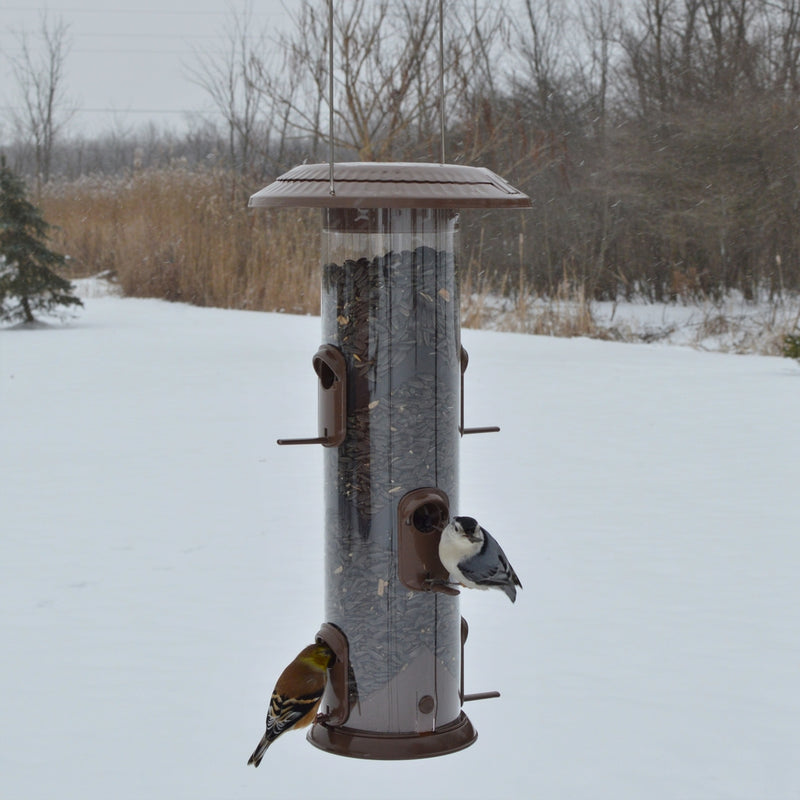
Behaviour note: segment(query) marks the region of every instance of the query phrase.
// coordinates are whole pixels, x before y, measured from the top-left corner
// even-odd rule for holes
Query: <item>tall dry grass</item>
[[[84,178],[73,182],[47,185],[40,202],[47,220],[58,227],[53,238],[59,249],[70,257],[74,276],[110,272],[126,296],[155,297],[205,306],[315,314],[319,312],[319,221],[316,213],[305,210],[247,210],[247,197],[261,186],[243,187],[226,172],[173,169],[147,170],[113,178]]]
[[[40,201],[46,218],[57,227],[56,245],[71,258],[73,277],[110,272],[126,296],[153,297],[205,306],[311,314],[319,314],[319,214],[311,210],[247,210],[247,197],[259,186],[244,186],[227,171],[178,168],[143,170],[112,178],[85,177],[75,181],[48,184]],[[476,262],[465,266],[462,312],[464,327],[498,327],[504,330],[562,336],[599,335],[584,292],[565,280],[550,303],[534,302],[522,268],[511,278],[509,273],[485,275]],[[510,297],[502,314],[498,314],[497,297]]]
[[[548,298],[538,297],[529,285],[522,269],[513,277],[508,273],[486,276],[471,264],[463,279],[461,311],[462,326],[466,328],[480,328],[489,327],[500,331],[562,337],[616,338],[597,323],[592,312],[591,303],[583,286],[572,281],[565,275],[556,288],[554,295]]]
[[[72,259],[71,278],[106,273],[112,275],[125,296],[154,297],[206,306],[318,315],[320,298],[319,249],[320,222],[316,210],[248,210],[247,197],[261,186],[246,186],[224,171],[177,168],[137,171],[115,178],[89,178],[47,185],[39,201],[46,219],[56,226],[54,246]],[[520,267],[512,271],[484,271],[480,248],[464,267],[462,277],[462,326],[563,337],[578,336],[633,341],[652,341],[653,331],[638,332],[623,325],[598,322],[586,286],[565,271],[551,296],[543,299],[528,283],[520,252]],[[723,337],[727,351],[776,354],[785,335],[796,331],[800,314],[789,301],[768,307],[769,318],[756,318],[706,303],[695,337],[698,348],[711,336]],[[667,338],[672,328],[659,333]]]

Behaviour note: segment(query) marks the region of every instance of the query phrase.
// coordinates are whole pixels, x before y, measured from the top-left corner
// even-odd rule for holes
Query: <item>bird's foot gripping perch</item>
[[[431,589],[437,587],[449,589],[451,594],[458,594],[460,593],[456,587],[460,585],[447,580],[436,578],[426,578],[424,581],[425,585]]]
[[[328,722],[331,718],[331,714],[324,712],[318,712],[314,720],[314,724],[324,724]]]

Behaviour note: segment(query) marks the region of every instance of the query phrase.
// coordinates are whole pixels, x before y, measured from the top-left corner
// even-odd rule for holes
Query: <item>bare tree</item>
[[[438,153],[433,141],[438,132],[433,127],[439,117],[439,91],[438,0],[344,0],[336,5],[333,24],[335,93],[333,137],[337,151],[366,161]],[[328,103],[328,52],[329,40],[327,4],[318,0],[303,0],[294,19],[293,30],[279,45],[284,57],[284,69],[274,72],[265,64],[259,87],[274,101],[275,116],[285,127],[286,135],[306,139],[312,158],[319,158],[318,146],[329,138]],[[463,92],[461,80],[482,53],[485,61],[490,55],[492,28],[486,25],[479,31],[469,24],[479,5],[472,0],[451,0],[446,5],[448,21],[445,46],[446,99],[452,112]]]
[[[314,4],[305,0],[292,18],[293,30],[275,46],[281,60],[276,67],[273,62],[261,60],[258,84],[260,91],[268,97],[279,125],[278,148],[282,157],[289,140],[303,140],[307,146],[303,148],[304,158],[314,161],[320,160],[320,149],[325,135],[322,120],[323,106],[328,102],[328,13],[324,3]]]
[[[435,51],[437,5],[431,0],[404,0],[399,4],[383,0],[373,3],[357,0],[347,7],[343,4],[334,19],[334,39],[338,52],[338,104],[335,103],[337,145],[355,150],[361,160],[380,160],[390,157],[405,138],[424,106],[436,104],[436,91],[428,91],[424,97],[419,94],[419,80],[425,77],[426,55]]]
[[[605,140],[607,113],[613,78],[612,71],[615,65],[615,53],[619,39],[621,11],[618,0],[584,0],[578,11],[579,26],[586,46],[577,49],[585,52],[584,57],[578,56],[576,67],[573,72],[574,78],[580,85],[579,91],[588,105],[587,110],[592,121],[596,121],[593,126],[603,144]]]
[[[566,24],[566,16],[560,3],[555,0],[523,0],[524,20],[519,23],[518,32],[518,47],[522,62],[521,79],[530,88],[531,97],[542,117],[548,117],[563,88],[566,50],[564,41]]]
[[[17,32],[20,54],[10,58],[21,101],[21,109],[14,114],[14,122],[19,134],[31,139],[33,143],[38,187],[50,180],[54,143],[74,114],[75,107],[65,94],[65,73],[66,61],[71,48],[68,25],[60,18],[51,21],[46,11],[39,16],[38,48],[27,31]]]
[[[797,96],[800,92],[800,0],[783,0],[781,11],[782,19],[778,25],[781,59],[780,57],[777,84],[783,89]]]
[[[507,102],[507,82],[503,64],[510,66],[509,53],[513,51],[515,44],[512,40],[514,29],[512,19],[505,3],[482,4],[473,0],[450,8],[449,21],[453,28],[445,70],[453,76],[447,93],[449,116],[457,122],[463,151],[461,156],[468,162],[483,162],[498,169],[494,156],[508,146],[508,134],[519,129],[520,119],[519,108]]]
[[[206,92],[224,120],[227,131],[227,146],[230,165],[242,175],[253,172],[257,159],[269,145],[271,126],[271,116],[265,107],[265,95],[259,88],[259,78],[263,73],[262,54],[268,51],[266,31],[256,31],[253,22],[253,8],[251,0],[246,0],[241,9],[231,8],[231,14],[223,34],[224,47],[216,56],[204,51],[196,51],[194,64],[186,67],[189,78]]]

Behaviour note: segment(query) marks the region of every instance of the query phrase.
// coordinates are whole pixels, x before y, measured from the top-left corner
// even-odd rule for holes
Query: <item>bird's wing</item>
[[[519,579],[498,542],[483,528],[485,538],[484,547],[477,555],[460,563],[459,568],[463,575],[474,582],[486,585],[506,585],[510,583],[522,587]]]
[[[266,721],[266,731],[271,739],[277,738],[280,734],[296,725],[304,717],[313,713],[321,698],[321,693],[316,692],[305,696],[294,698],[275,693],[271,697],[269,710]]]
[[[502,564],[507,573],[509,578],[513,584],[522,588],[522,585],[516,573],[499,543],[484,530],[484,532],[490,541],[490,546],[497,549],[498,559]]]

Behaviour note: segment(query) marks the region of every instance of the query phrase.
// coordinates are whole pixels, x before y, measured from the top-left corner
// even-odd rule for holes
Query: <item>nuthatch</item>
[[[486,589],[491,588],[501,589],[513,603],[516,598],[516,586],[523,587],[504,552],[496,540],[471,517],[454,516],[442,532],[439,545],[439,557],[444,567],[448,570],[451,582],[470,588]]]
[[[247,763],[258,767],[267,749],[281,734],[290,729],[306,727],[314,721],[327,681],[327,671],[334,659],[334,652],[323,643],[306,646],[283,671],[279,677],[272,693],[266,720],[266,731]]]

